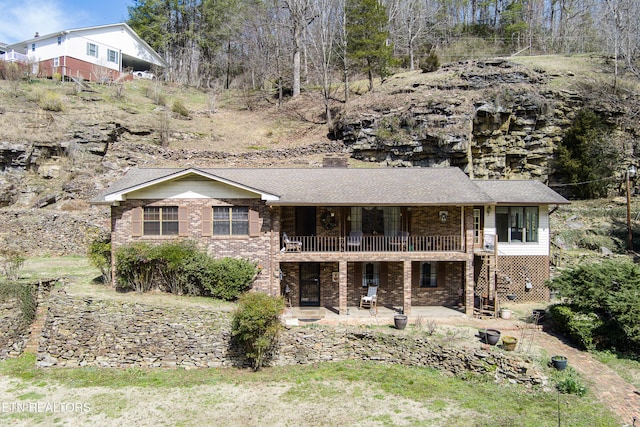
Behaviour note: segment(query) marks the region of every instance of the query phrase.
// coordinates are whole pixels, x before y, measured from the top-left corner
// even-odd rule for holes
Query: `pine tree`
[[[383,77],[388,76],[388,68],[392,63],[392,47],[389,42],[387,9],[377,0],[346,0],[346,10],[347,55],[360,70],[367,73],[369,81],[369,90],[373,90],[373,83],[374,73]]]

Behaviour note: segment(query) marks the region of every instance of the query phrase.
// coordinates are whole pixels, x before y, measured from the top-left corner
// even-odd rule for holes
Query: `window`
[[[57,57],[53,58],[53,66],[55,67],[59,67],[60,65],[60,58],[59,56],[55,56]]]
[[[380,286],[380,272],[379,263],[366,263],[363,269],[363,273],[362,278],[363,276],[362,287],[375,286]]]
[[[144,207],[143,224],[143,235],[178,235],[179,226],[178,213],[178,207]]]
[[[62,36],[58,36],[57,39],[57,44],[60,45],[61,45],[62,40]]]
[[[249,211],[248,207],[213,207],[213,235],[249,235]]]
[[[474,244],[478,244],[480,243],[481,221],[481,210],[477,208],[474,208],[473,211],[474,234]]]
[[[98,47],[96,44],[87,42],[87,55],[95,57],[98,57]]]
[[[538,234],[539,216],[538,207],[506,207],[502,206],[496,208],[496,226],[499,242],[517,243],[530,242],[538,242]]]
[[[349,217],[351,230],[361,231],[366,235],[377,235],[396,236],[401,227],[401,212],[400,207],[352,207]]]
[[[31,45],[31,50],[34,51],[35,51],[36,47],[36,45],[37,44],[33,43]]]
[[[109,62],[118,63],[118,57],[119,53],[116,51],[109,49],[107,51],[107,59]]]
[[[420,288],[433,288],[437,287],[437,262],[422,262],[420,266]]]

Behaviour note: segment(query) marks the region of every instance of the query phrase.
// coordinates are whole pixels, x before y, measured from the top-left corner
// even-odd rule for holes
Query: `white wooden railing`
[[[300,245],[289,245],[290,248],[300,248],[295,252],[391,252],[414,251],[426,252],[463,251],[462,238],[458,235],[418,236],[395,237],[391,236],[363,236],[359,239],[347,236],[290,236],[289,240],[293,242],[300,242]],[[282,242],[281,248],[285,246]]]

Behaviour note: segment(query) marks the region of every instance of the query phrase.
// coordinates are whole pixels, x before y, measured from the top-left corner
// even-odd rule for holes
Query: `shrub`
[[[556,389],[561,393],[566,394],[571,394],[583,397],[587,392],[587,387],[583,383],[577,372],[573,368],[569,367],[565,370],[556,372],[553,378],[556,385]]]
[[[422,60],[420,64],[420,68],[424,73],[431,72],[438,70],[440,66],[440,62],[437,54],[432,50],[427,57]]]
[[[22,282],[11,281],[7,282],[0,282],[0,302],[9,298],[15,298],[19,303],[23,322],[27,323],[31,323],[35,317],[37,305],[37,288],[35,284]]]
[[[640,348],[640,300],[637,296],[640,289],[640,267],[629,261],[609,260],[599,264],[587,264],[564,272],[549,284],[550,289],[557,292],[568,301],[569,308],[553,308],[552,315],[558,318],[559,323],[566,333],[577,334],[574,338],[583,342],[588,349],[596,345],[603,348],[614,347],[622,348],[627,347]],[[587,329],[591,329],[592,340],[586,339]],[[570,310],[576,313],[572,315],[566,310]],[[606,335],[601,332],[606,330]]]
[[[282,324],[278,318],[285,306],[282,297],[274,297],[258,292],[245,294],[240,298],[238,307],[234,315],[232,323],[232,336],[236,344],[240,346],[244,354],[251,362],[254,370],[258,370],[268,362],[277,344],[277,339],[282,329]]]
[[[188,276],[186,266],[201,262],[202,258],[194,242],[190,241],[182,241],[163,244],[157,247],[155,251],[156,267],[166,286],[169,292],[180,295],[186,292],[184,291],[191,288],[188,285]],[[195,294],[200,294],[200,291]]]
[[[100,270],[103,283],[107,284],[111,283],[112,277],[112,267],[111,244],[109,235],[95,240],[91,243],[88,249],[88,255],[89,261],[92,265]]]
[[[211,279],[213,280],[207,284],[212,296],[218,298],[225,300],[234,300],[238,298],[240,294],[246,291],[257,274],[257,268],[256,264],[245,259],[225,258],[214,261]]]
[[[152,287],[153,274],[156,267],[155,250],[151,245],[144,243],[133,243],[133,244],[121,247],[116,252],[117,286],[124,289],[132,289],[138,292],[144,292],[149,291]]]
[[[25,258],[22,251],[19,249],[8,246],[4,246],[0,251],[0,265],[4,273],[5,277],[9,280],[17,280],[18,278],[19,272],[23,265],[26,259]]]
[[[63,101],[60,95],[54,92],[48,91],[43,94],[39,97],[38,105],[43,109],[47,111],[59,112],[63,110],[64,106]]]
[[[190,117],[190,113],[189,111],[184,104],[185,103],[179,98],[175,100],[174,101],[172,105],[172,110],[173,112],[178,114],[183,117]]]

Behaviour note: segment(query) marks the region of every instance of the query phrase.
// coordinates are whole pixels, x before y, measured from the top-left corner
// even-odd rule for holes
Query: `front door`
[[[300,263],[300,306],[320,306],[320,263]]]

